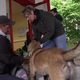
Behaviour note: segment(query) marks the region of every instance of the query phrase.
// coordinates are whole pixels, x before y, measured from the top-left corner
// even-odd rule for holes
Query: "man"
[[[64,29],[62,23],[55,18],[51,13],[41,10],[35,9],[33,6],[29,5],[28,6],[27,5],[23,11],[24,16],[28,19],[26,20],[30,20],[29,21],[32,25],[33,33],[34,31],[34,36],[35,40],[39,41],[42,45],[43,43],[43,48],[57,47],[60,48],[66,49],[66,38]]]
[[[62,16],[58,13],[57,8],[53,8],[51,11],[51,12],[58,20],[62,22],[63,20]]]
[[[0,80],[24,80],[22,79],[21,79],[11,76],[11,74],[10,74],[14,67],[17,66],[21,65],[23,62],[23,58],[19,56],[18,56],[13,52],[10,41],[9,40],[6,36],[8,32],[8,28],[14,24],[14,22],[6,16],[4,15],[0,15]]]

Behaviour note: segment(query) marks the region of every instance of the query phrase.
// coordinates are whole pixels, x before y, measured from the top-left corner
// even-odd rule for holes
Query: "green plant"
[[[56,7],[58,10],[58,12],[62,15],[64,20],[63,21],[64,26],[66,33],[67,37],[67,41],[70,48],[71,45],[71,47],[77,43],[79,40],[80,42],[80,1],[78,0],[50,0],[51,8],[52,8]]]

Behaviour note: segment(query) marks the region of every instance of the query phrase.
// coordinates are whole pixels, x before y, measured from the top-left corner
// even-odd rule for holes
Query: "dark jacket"
[[[14,54],[13,50],[12,50],[10,41],[4,36],[0,35],[0,73],[2,74],[6,73],[10,73],[10,72],[14,67],[22,64],[23,60],[23,58]]]
[[[62,16],[58,13],[56,13],[55,17],[60,21],[62,22],[63,20]]]
[[[36,40],[41,42],[42,43],[46,42],[46,41],[59,36],[63,34],[64,34],[64,29],[62,23],[56,19],[53,15],[53,14],[50,13],[42,10],[38,10],[36,9],[34,13],[37,15],[37,19],[33,21],[35,22],[32,23],[32,26],[34,34]],[[43,33],[44,37],[42,39],[41,36]]]

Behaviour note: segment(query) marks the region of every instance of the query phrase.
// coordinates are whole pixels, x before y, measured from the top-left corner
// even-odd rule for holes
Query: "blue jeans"
[[[43,48],[50,48],[54,47],[61,48],[65,50],[67,49],[67,47],[66,36],[67,35],[63,34],[62,35],[52,39],[53,40],[49,40],[44,43],[43,44]]]

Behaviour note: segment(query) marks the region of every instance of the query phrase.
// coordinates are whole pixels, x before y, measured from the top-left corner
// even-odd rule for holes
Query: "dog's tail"
[[[73,48],[73,49],[66,51],[63,53],[63,57],[65,61],[72,60],[76,57],[80,55],[80,40],[76,47]]]

